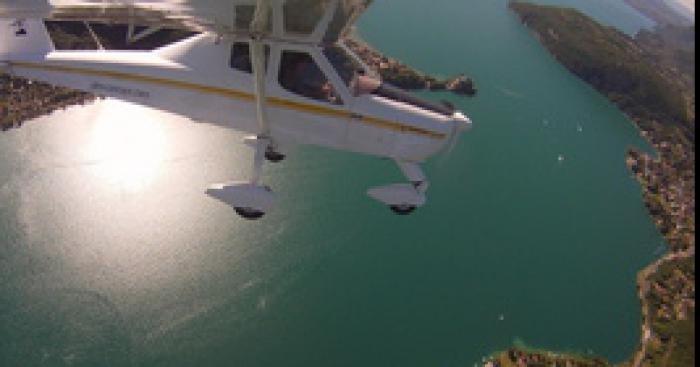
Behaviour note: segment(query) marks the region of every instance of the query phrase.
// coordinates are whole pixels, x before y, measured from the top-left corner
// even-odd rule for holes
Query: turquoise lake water
[[[402,180],[398,170],[388,161],[310,147],[299,148],[283,164],[266,168],[265,180],[279,193],[279,207],[258,223],[243,222],[230,210],[202,194],[208,184],[246,176],[251,153],[233,132],[112,100],[61,111],[0,135],[0,363],[4,366],[232,366],[471,366],[484,356],[519,341],[531,346],[597,354],[619,362],[629,356],[639,340],[640,311],[634,285],[635,273],[663,250],[663,242],[642,205],[640,188],[625,169],[624,152],[631,145],[646,146],[631,123],[611,104],[556,63],[507,9],[505,1],[377,1],[358,25],[361,36],[378,48],[424,71],[447,76],[463,72],[475,78],[479,95],[469,100],[449,94],[423,93],[428,99],[448,99],[471,116],[475,129],[465,134],[451,156],[434,157],[425,167],[432,182],[428,205],[409,217],[396,217],[363,194],[368,187]]]

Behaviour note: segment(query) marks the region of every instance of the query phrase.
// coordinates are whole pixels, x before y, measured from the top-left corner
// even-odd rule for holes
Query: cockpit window
[[[256,6],[254,5],[238,5],[234,7],[234,25],[236,30],[242,32],[246,32],[250,30],[250,26],[255,14]],[[270,31],[272,30],[272,17],[271,12],[267,24],[267,30]]]
[[[329,6],[330,1],[326,0],[288,0],[284,6],[284,20],[286,33],[305,35],[310,35],[315,29],[318,23]]]
[[[279,78],[279,83],[284,89],[308,98],[333,104],[341,105],[342,101],[330,82],[309,54],[303,52],[291,51],[284,51],[282,55]]]
[[[323,52],[329,61],[347,86],[350,86],[355,73],[364,69],[354,58],[347,54],[346,50],[337,45],[333,45],[324,48]]]
[[[233,44],[231,51],[230,67],[234,69],[248,73],[252,73],[252,61],[250,53],[250,48],[249,43],[245,42],[237,42]],[[267,61],[269,60],[270,48],[266,44],[265,49],[266,62],[265,63],[267,69]]]
[[[356,1],[352,0],[340,0],[336,9],[333,17],[324,36],[323,43],[331,43],[337,41],[341,36],[347,25],[352,20],[352,16],[356,9]]]
[[[241,30],[248,30],[253,19],[255,10],[255,5],[239,5],[234,7],[235,15],[235,25],[236,29]]]

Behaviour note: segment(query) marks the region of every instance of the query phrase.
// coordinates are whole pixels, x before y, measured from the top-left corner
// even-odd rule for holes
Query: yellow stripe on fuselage
[[[88,76],[105,77],[119,80],[153,84],[174,88],[193,91],[208,94],[254,102],[256,96],[250,93],[228,88],[224,88],[165,78],[115,71],[72,67],[56,65],[24,62],[9,62],[10,66],[47,71]],[[324,116],[349,119],[354,115],[350,112],[274,97],[267,97],[268,104],[278,107]],[[359,121],[382,128],[407,133],[411,133],[437,139],[446,138],[445,134],[372,116],[363,116]]]

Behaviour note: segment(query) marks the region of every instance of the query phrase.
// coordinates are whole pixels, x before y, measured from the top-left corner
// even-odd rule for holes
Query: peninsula
[[[686,27],[662,24],[652,31],[644,31],[632,38],[610,27],[603,26],[574,9],[535,5],[514,0],[509,6],[555,58],[574,74],[591,85],[628,115],[658,152],[656,159],[631,147],[627,155],[627,165],[642,186],[644,201],[657,226],[669,245],[669,252],[639,273],[637,285],[642,309],[641,341],[637,351],[623,366],[694,366],[695,275],[695,149],[694,26]],[[600,365],[601,359],[565,357],[547,352],[533,352],[514,349],[496,355],[487,363],[502,365],[533,365],[529,362],[535,357],[538,365]]]
[[[23,122],[37,117],[49,114],[53,111],[75,105],[88,103],[95,99],[95,95],[66,88],[53,86],[45,83],[41,83],[19,78],[12,78],[7,75],[0,75],[0,130],[5,131],[13,127],[21,127]]]
[[[371,68],[381,76],[382,80],[401,88],[409,90],[423,90],[427,89],[433,91],[448,90],[460,95],[474,96],[477,92],[476,88],[472,79],[467,77],[463,74],[447,79],[443,79],[422,73],[397,60],[385,56],[365,43],[355,38],[347,38],[343,42]]]

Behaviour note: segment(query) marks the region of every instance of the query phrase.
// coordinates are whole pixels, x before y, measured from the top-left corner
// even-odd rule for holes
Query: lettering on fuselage
[[[24,23],[25,23],[23,19],[17,19],[9,26],[17,28],[15,30],[15,36],[18,37],[26,37],[27,35],[28,34]]]
[[[146,99],[150,98],[150,93],[146,91],[131,88],[127,88],[114,85],[97,82],[93,82],[90,86],[90,89],[95,91],[102,92],[118,94],[124,96],[130,97],[134,97]]]

